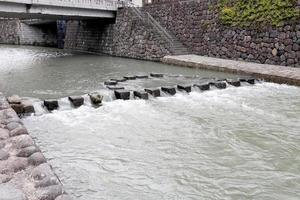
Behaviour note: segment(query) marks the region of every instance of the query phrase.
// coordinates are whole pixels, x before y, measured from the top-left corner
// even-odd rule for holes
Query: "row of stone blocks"
[[[213,82],[203,83],[191,85],[177,85],[177,89],[183,91],[190,93],[192,90],[192,86],[199,88],[202,91],[209,90],[210,86],[214,86],[219,89],[225,89],[227,86],[226,82],[231,85],[237,87],[241,86],[241,82],[246,82],[250,84],[255,84],[255,79],[251,78],[249,79],[229,80],[220,80]],[[176,87],[162,87],[160,88],[148,88],[143,90],[145,91],[134,91],[133,93],[134,97],[135,97],[146,100],[150,99],[148,94],[152,95],[153,97],[157,97],[161,96],[161,91],[162,91],[171,95],[175,95],[176,93]],[[120,89],[114,91],[114,92],[117,99],[129,100],[131,92],[122,88]]]
[[[30,199],[41,200],[69,200],[71,199],[64,190],[62,185],[43,155],[41,151],[30,136],[17,114],[11,107],[2,94],[0,92],[0,186],[0,199],[7,200],[26,200]],[[19,104],[19,101],[13,101],[15,97],[10,99],[12,104],[13,103]]]

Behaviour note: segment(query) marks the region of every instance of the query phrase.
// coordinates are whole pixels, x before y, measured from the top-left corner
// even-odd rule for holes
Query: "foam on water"
[[[205,92],[194,91],[189,94],[183,93],[178,93],[174,96],[169,96],[150,99],[149,101],[135,100],[124,101],[120,100],[104,102],[104,106],[96,109],[88,105],[84,105],[77,109],[58,110],[46,115],[27,117],[23,121],[53,166],[69,193],[81,200],[100,199],[143,199],[147,200],[170,199],[299,199],[300,177],[300,134],[300,88],[270,83],[261,83],[254,86],[230,87],[225,90],[213,90]]]

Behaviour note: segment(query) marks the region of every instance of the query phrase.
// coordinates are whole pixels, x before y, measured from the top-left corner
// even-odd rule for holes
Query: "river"
[[[189,94],[181,92],[173,96],[166,95],[148,100],[105,101],[103,106],[97,109],[87,105],[74,109],[62,109],[50,113],[22,118],[24,123],[60,178],[68,193],[80,200],[91,200],[106,199],[113,200],[136,199],[140,200],[233,199],[300,199],[300,87],[261,82],[254,85],[244,85],[240,87],[229,87],[224,90],[215,89],[204,92],[194,90]],[[158,86],[160,84],[191,83],[202,77],[217,77],[221,78],[236,77],[233,75],[166,65],[157,63],[103,56],[80,54],[44,48],[28,47],[0,46],[0,90],[8,95],[13,94],[35,98],[60,98],[75,94],[85,94],[91,91],[105,91],[102,82],[110,78],[131,74],[155,72],[180,75],[179,77],[167,78],[162,80],[132,81],[130,87]]]

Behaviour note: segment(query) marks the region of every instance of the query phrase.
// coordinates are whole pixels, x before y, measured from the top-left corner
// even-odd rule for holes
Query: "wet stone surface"
[[[38,147],[37,147],[18,117],[15,111],[10,108],[6,100],[0,92],[0,95],[0,120],[0,200],[7,200],[71,200],[70,196],[65,193],[62,185]],[[21,101],[16,97],[14,97],[9,100],[17,105],[21,105]]]

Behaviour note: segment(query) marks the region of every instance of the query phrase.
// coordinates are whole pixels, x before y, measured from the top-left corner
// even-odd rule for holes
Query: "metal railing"
[[[173,37],[169,34],[165,28],[161,26],[159,22],[153,18],[149,12],[143,11],[143,12],[131,2],[129,1],[123,1],[122,5],[124,6],[122,7],[127,7],[131,8],[131,9],[137,17],[146,23],[151,25],[167,42],[170,48],[172,48],[174,43],[174,41]]]

